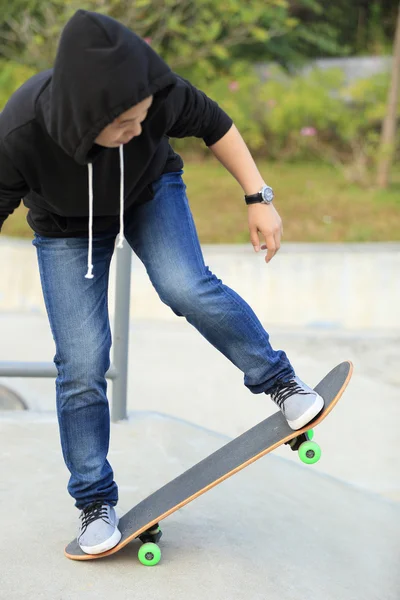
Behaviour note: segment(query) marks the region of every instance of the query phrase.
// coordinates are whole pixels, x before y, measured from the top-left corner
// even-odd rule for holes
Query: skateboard
[[[324,399],[324,408],[317,417],[303,428],[296,431],[292,430],[281,412],[275,413],[222,447],[153,493],[122,516],[118,526],[122,534],[121,540],[114,548],[97,555],[85,554],[80,548],[75,538],[64,550],[66,557],[73,560],[90,560],[102,558],[114,554],[136,538],[143,542],[139,549],[138,558],[143,565],[152,566],[158,563],[161,557],[161,551],[158,543],[162,534],[158,523],[204,493],[281,445],[286,443],[293,451],[297,451],[302,462],[309,464],[317,463],[321,455],[321,449],[313,439],[313,427],[319,424],[332,410],[342,395],[352,377],[353,367],[351,362],[347,361],[338,365],[325,376],[315,389]]]

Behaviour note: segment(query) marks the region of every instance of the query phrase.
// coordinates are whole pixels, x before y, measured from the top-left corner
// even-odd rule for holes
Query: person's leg
[[[125,228],[126,239],[145,266],[151,281],[163,302],[169,306],[178,316],[183,316],[215,347],[244,373],[244,383],[252,393],[268,392],[278,380],[289,380],[294,376],[294,371],[284,351],[274,351],[270,344],[268,334],[251,308],[241,297],[217,278],[205,265],[194,222],[190,210],[181,173],[165,174],[153,184],[155,195],[153,200],[138,207],[129,214]]]
[[[107,386],[105,375],[110,365],[111,336],[109,322],[107,297],[110,263],[114,248],[115,236],[102,237],[94,235],[93,250],[94,279],[86,279],[88,241],[84,238],[52,238],[35,235],[33,243],[37,250],[39,268],[44,298],[56,349],[54,360],[58,371],[56,382],[56,400],[62,450],[66,465],[71,475],[68,485],[68,491],[75,500],[75,506],[81,510],[96,500],[102,499],[111,506],[116,506],[118,499],[118,490],[113,478],[113,471],[107,459],[110,428],[109,405],[106,394]]]

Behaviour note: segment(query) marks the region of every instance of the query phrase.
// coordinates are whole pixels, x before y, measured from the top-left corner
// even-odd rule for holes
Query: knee
[[[110,356],[111,338],[105,343],[100,343],[89,338],[84,340],[70,339],[68,344],[57,347],[54,362],[57,368],[59,379],[61,378],[64,384],[71,382],[79,384],[84,387],[91,387],[94,382],[98,382],[104,379],[106,373],[110,366]]]
[[[188,312],[192,312],[199,309],[206,304],[215,292],[217,287],[223,283],[212,273],[207,271],[202,274],[178,273],[165,278],[156,287],[160,299],[174,311],[179,316],[185,316]]]

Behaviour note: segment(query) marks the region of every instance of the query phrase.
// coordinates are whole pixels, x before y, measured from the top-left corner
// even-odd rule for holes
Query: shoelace
[[[105,504],[102,503],[102,501],[97,501],[84,509],[81,514],[82,522],[82,532],[85,531],[89,524],[96,520],[100,518],[104,520],[104,517],[108,516],[107,508]]]
[[[296,381],[294,380],[287,382],[279,382],[270,394],[273,401],[281,408],[284,402],[290,397],[295,394],[307,395],[308,392],[298,385]]]

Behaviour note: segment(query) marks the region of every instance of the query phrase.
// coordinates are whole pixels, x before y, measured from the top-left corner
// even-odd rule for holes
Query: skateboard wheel
[[[320,459],[321,455],[321,449],[319,445],[312,441],[308,441],[302,443],[298,451],[300,459],[303,463],[308,464],[314,464]]]
[[[314,438],[314,431],[315,430],[311,429],[307,431],[308,439],[311,440]]]
[[[148,543],[143,544],[140,548],[138,552],[138,556],[139,560],[143,565],[148,566],[152,566],[157,565],[161,558],[161,551],[158,545],[149,541]]]

